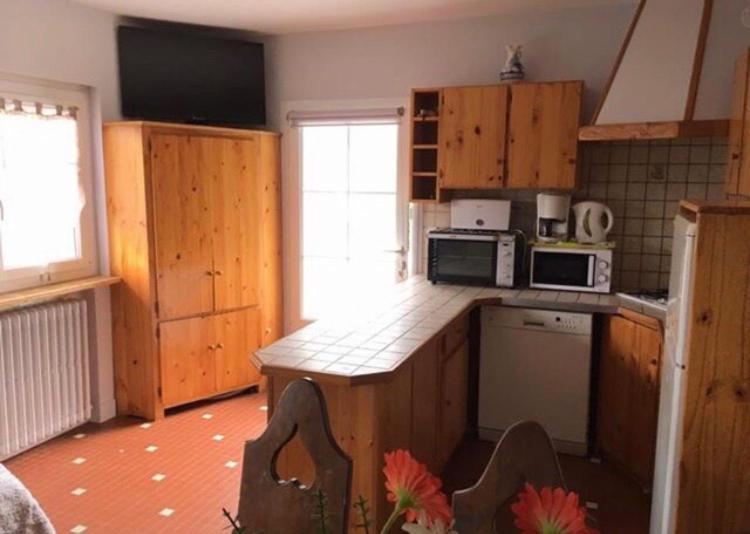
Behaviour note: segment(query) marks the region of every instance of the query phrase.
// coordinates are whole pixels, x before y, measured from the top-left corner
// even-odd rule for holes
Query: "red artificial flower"
[[[539,494],[532,485],[527,483],[524,490],[518,494],[519,501],[511,505],[511,509],[516,516],[514,524],[524,534],[599,534],[596,530],[589,528],[586,524],[586,513],[584,508],[579,506],[579,496],[573,492],[567,493],[561,488],[544,487]]]
[[[440,479],[430,474],[425,465],[416,461],[407,450],[397,450],[385,454],[385,466],[383,470],[386,478],[387,499],[395,504],[394,516],[404,513],[408,522],[416,521],[420,511],[424,511],[429,520],[430,524],[439,519],[446,525],[452,524],[452,512],[445,494],[441,491],[442,483]]]

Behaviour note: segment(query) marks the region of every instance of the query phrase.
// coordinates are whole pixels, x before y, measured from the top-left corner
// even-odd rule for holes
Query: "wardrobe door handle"
[[[213,344],[209,344],[208,346],[208,350],[214,350],[218,347],[217,346]]]
[[[224,347],[225,346],[221,343],[217,343],[215,347],[218,349],[223,349]]]
[[[204,273],[208,276],[213,276],[214,274],[214,272],[209,270]]]
[[[216,270],[214,273],[215,275],[220,276],[224,273],[223,272],[222,270]]]

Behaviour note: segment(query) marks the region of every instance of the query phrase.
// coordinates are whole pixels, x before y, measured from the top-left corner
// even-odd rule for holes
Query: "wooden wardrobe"
[[[261,376],[248,358],[254,350],[280,337],[282,326],[281,308],[280,173],[278,133],[144,122],[117,122],[104,126],[104,148],[111,271],[123,281],[113,289],[112,304],[117,412],[153,419],[163,417],[164,409],[258,384]]]

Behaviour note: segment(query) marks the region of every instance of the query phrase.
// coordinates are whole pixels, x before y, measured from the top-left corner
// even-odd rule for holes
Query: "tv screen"
[[[118,31],[118,43],[122,114],[127,118],[247,127],[264,125],[266,121],[263,44],[248,41],[207,37],[184,33],[125,26],[119,26]]]

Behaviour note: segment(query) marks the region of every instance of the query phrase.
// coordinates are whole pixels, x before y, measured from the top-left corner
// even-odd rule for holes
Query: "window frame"
[[[285,333],[290,333],[312,322],[302,317],[303,252],[302,247],[303,218],[302,161],[302,140],[301,129],[290,125],[287,120],[283,118],[282,133],[282,171],[284,178],[282,186],[283,233],[284,293],[284,325]],[[409,246],[408,231],[409,226],[408,173],[409,122],[405,114],[398,122],[397,177],[397,244],[403,251],[403,260],[407,262]],[[365,100],[331,101],[290,101],[282,104],[282,117],[286,117],[289,111],[314,112],[349,110],[366,110],[403,107],[407,109],[408,103],[406,99],[371,99]]]
[[[24,79],[18,77],[0,74],[0,95],[6,98],[77,108],[76,124],[78,132],[79,170],[79,185],[83,194],[83,202],[79,222],[79,237],[81,257],[77,259],[51,263],[45,266],[5,269],[2,257],[2,247],[0,246],[0,293],[31,288],[78,279],[98,274],[98,255],[96,233],[96,201],[94,183],[94,168],[92,156],[92,121],[89,89],[84,86]],[[3,238],[0,230],[0,245]]]

